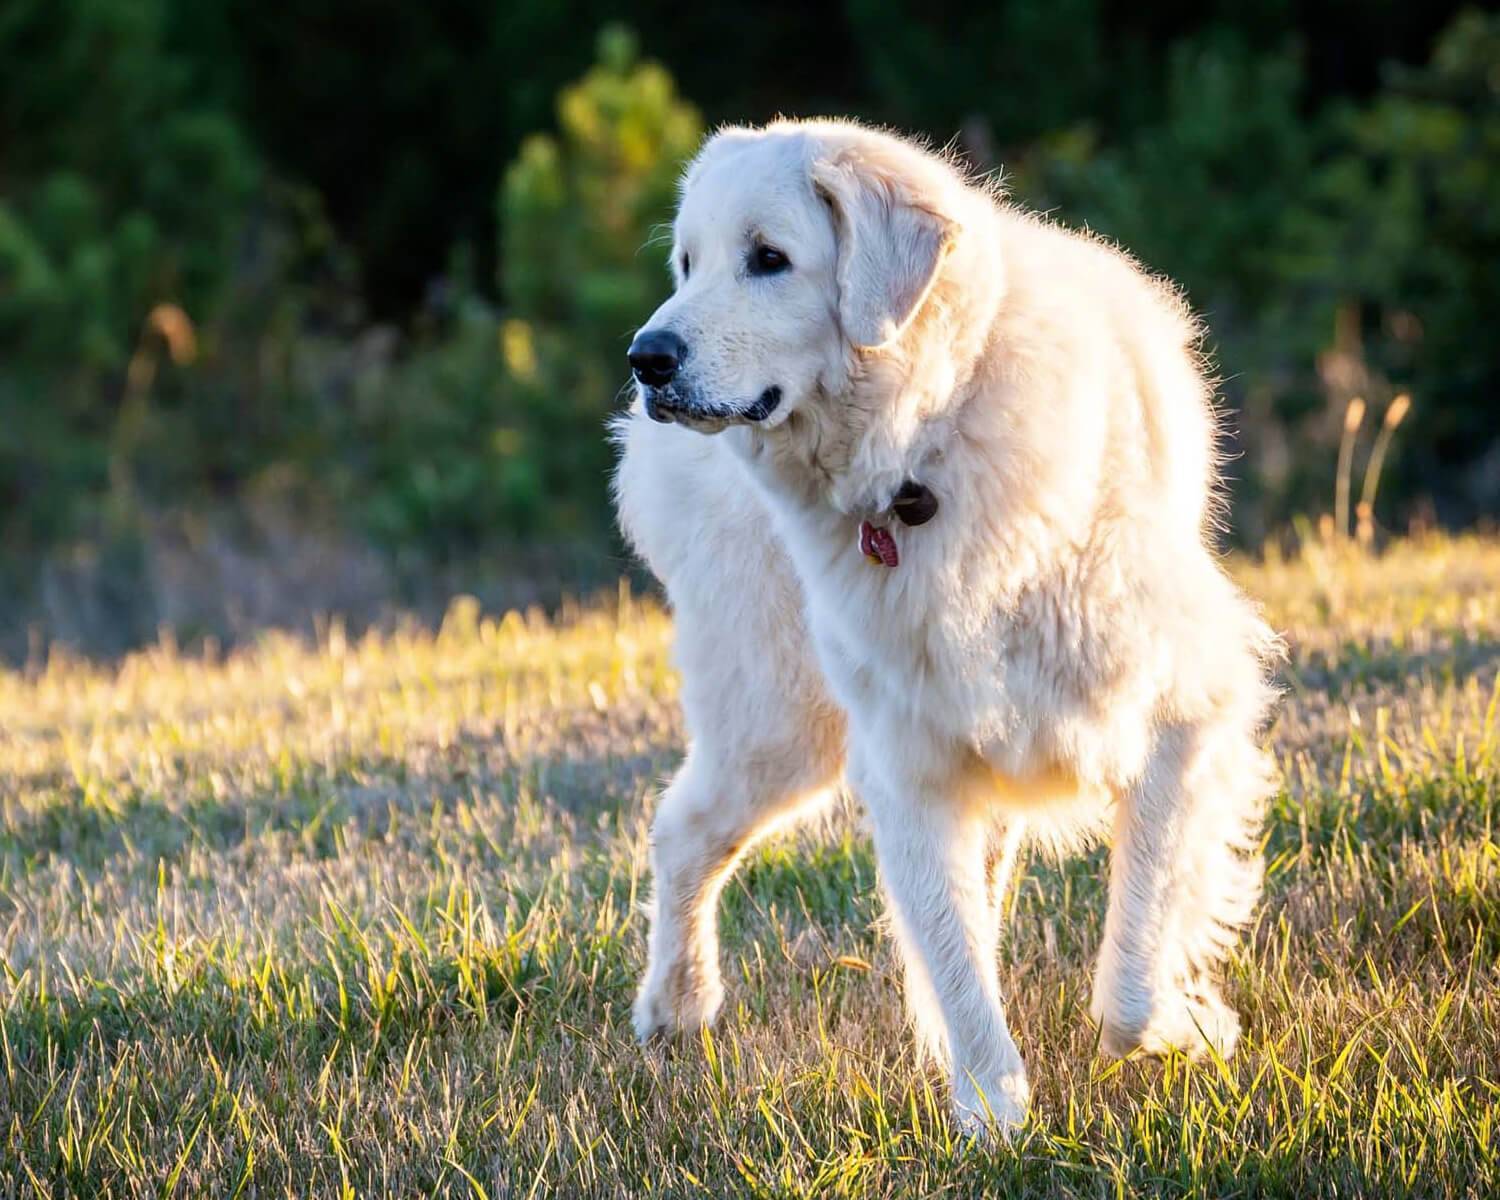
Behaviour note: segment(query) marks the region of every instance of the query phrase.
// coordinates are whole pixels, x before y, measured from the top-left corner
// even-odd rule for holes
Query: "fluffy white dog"
[[[641,1037],[709,1023],[723,1000],[716,930],[717,899],[736,861],[759,837],[807,812],[844,779],[871,815],[878,861],[905,967],[908,1008],[923,1046],[949,1063],[956,1111],[967,1126],[1008,1129],[1024,1119],[1030,1089],[997,986],[998,905],[1019,841],[1039,833],[1064,842],[1113,827],[1109,901],[1091,1006],[1108,1052],[1234,1049],[1240,1022],[1220,998],[1212,973],[1260,894],[1258,832],[1271,772],[1256,739],[1272,696],[1265,670],[1276,640],[1218,566],[1208,535],[1216,487],[1215,420],[1192,319],[1178,296],[1115,249],[1017,210],[937,156],[895,136],[843,122],[787,122],[717,133],[684,175],[674,241],[675,289],[630,346],[638,398],[619,426],[618,508],[624,531],[665,584],[674,609],[690,751],[660,802],[653,829],[654,902],[647,969],[634,1011]]]

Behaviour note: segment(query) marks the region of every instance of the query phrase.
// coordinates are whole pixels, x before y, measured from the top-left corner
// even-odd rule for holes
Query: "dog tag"
[[[873,564],[893,568],[898,565],[899,555],[895,541],[889,530],[882,526],[876,526],[867,520],[861,523],[859,542],[860,552]]]

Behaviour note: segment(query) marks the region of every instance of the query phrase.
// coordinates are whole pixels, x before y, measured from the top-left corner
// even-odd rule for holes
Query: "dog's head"
[[[919,312],[938,275],[956,225],[942,210],[947,168],[908,143],[855,126],[826,123],[780,123],[761,130],[725,129],[709,141],[684,176],[674,234],[672,268],[677,290],[639,330],[629,350],[629,361],[647,414],[710,433],[738,423],[773,429],[807,406],[837,402],[859,357],[895,344]]]

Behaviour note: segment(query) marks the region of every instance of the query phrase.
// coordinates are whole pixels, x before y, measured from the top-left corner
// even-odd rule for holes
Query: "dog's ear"
[[[847,338],[860,349],[876,349],[896,339],[916,315],[932,286],[954,234],[954,223],[920,202],[896,176],[855,155],[812,164],[813,188],[832,210],[838,242],[837,274],[839,317]]]

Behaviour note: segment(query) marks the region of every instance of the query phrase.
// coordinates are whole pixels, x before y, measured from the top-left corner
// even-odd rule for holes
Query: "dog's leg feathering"
[[[1138,1049],[1161,1055],[1175,1049],[1196,1057],[1210,1047],[1225,1058],[1232,1054],[1239,1036],[1240,1019],[1222,999],[1213,972],[1249,918],[1260,893],[1262,868],[1256,839],[1269,782],[1266,761],[1247,732],[1232,726],[1164,730],[1144,773],[1120,799],[1111,859],[1109,908],[1096,974],[1092,1008],[1105,1052],[1119,1057]]]

